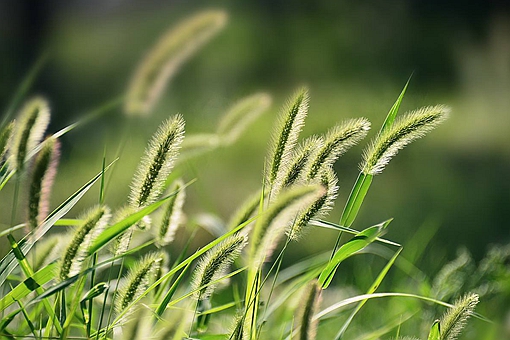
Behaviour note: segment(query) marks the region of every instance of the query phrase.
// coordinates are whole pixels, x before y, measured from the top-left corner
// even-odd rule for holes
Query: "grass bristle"
[[[300,317],[301,325],[299,335],[299,340],[314,340],[316,337],[317,328],[318,324],[318,319],[313,321],[313,317],[317,310],[320,304],[320,300],[321,290],[317,280],[313,280],[313,281],[309,283],[302,299],[302,309]]]
[[[131,268],[126,276],[117,296],[115,302],[115,308],[118,313],[123,311],[146,290],[154,277],[163,259],[162,253],[151,253],[146,255]]]
[[[339,157],[365,137],[370,129],[370,122],[364,118],[357,119],[352,119],[330,129],[324,137],[324,142],[322,146],[317,146],[317,151],[311,161],[307,177],[310,179],[314,178],[319,172],[321,168],[331,167]]]
[[[286,167],[286,171],[281,184],[282,188],[288,187],[296,183],[298,183],[303,174],[303,172],[313,156],[318,150],[322,149],[324,142],[323,138],[318,136],[311,136],[299,145],[293,153],[292,160]]]
[[[12,135],[13,129],[14,131],[15,121],[12,121],[4,128],[0,134],[0,164],[2,164],[2,161],[4,156],[7,152],[10,146]]]
[[[12,139],[12,146],[9,153],[13,156],[15,168],[21,172],[24,168],[24,163],[29,152],[33,150],[42,139],[50,120],[50,111],[48,102],[44,99],[40,97],[35,97],[27,102],[22,108],[19,113]]]
[[[181,223],[183,218],[183,207],[186,195],[183,181],[180,179],[173,184],[171,191],[172,192],[176,191],[177,193],[169,199],[158,231],[157,242],[159,246],[163,246],[167,245],[173,241],[177,229]]]
[[[479,301],[479,298],[477,294],[469,293],[455,302],[453,307],[448,310],[443,316],[440,321],[440,340],[456,340],[464,328],[468,319],[473,315],[475,308]]]
[[[308,110],[309,95],[307,88],[301,88],[284,107],[279,116],[277,125],[272,137],[271,147],[268,160],[267,173],[267,182],[270,188],[278,188],[282,186],[275,182],[282,179],[284,175],[283,170],[284,165],[291,161],[292,153],[296,145],[300,133],[304,125]],[[271,194],[271,201],[274,197]]]
[[[29,190],[28,201],[28,224],[29,230],[33,230],[37,225],[43,221],[47,214],[49,209],[49,199],[52,185],[56,174],[60,153],[60,144],[57,139],[50,138],[45,141],[43,146],[36,159],[32,173]]]
[[[136,70],[128,88],[125,106],[125,113],[132,115],[146,115],[151,111],[170,79],[178,70],[183,63],[188,59],[202,46],[218,33],[226,24],[228,17],[224,11],[216,10],[210,10],[201,12],[181,23],[162,36],[158,43],[152,48]]]
[[[400,150],[413,141],[424,136],[428,132],[434,128],[448,117],[450,110],[447,106],[440,105],[421,108],[411,112],[397,119],[394,123],[392,127],[386,130],[373,141],[365,151],[363,157],[363,161],[360,166],[360,170],[365,174],[375,175],[381,173],[389,162]]]
[[[257,119],[262,113],[268,109],[272,101],[271,96],[265,93],[258,93],[242,99],[233,105],[222,118],[219,123],[217,130],[217,134],[221,136],[222,142],[228,145],[236,141],[249,125]]]
[[[197,266],[195,270],[191,284],[192,290],[198,290],[195,294],[196,298],[200,300],[204,300],[209,298],[215,290],[217,283],[212,283],[223,276],[231,263],[239,256],[242,250],[247,245],[247,236],[239,234],[230,237],[206,253]]]
[[[325,188],[323,195],[319,195],[306,209],[302,210],[287,233],[290,238],[294,240],[298,239],[304,234],[304,229],[310,221],[310,220],[324,217],[332,209],[338,193],[338,180],[332,168],[326,168],[321,170],[321,171],[316,182]]]
[[[90,210],[80,218],[83,222],[72,233],[71,240],[64,253],[61,260],[59,275],[60,280],[64,280],[80,272],[88,253],[88,248],[99,234],[106,226],[110,218],[110,212],[108,208],[103,206],[99,206]]]
[[[130,203],[132,207],[137,208],[153,203],[158,199],[164,187],[165,181],[170,173],[182,142],[184,138],[184,128],[185,124],[181,115],[177,115],[172,118],[162,123],[151,140],[140,163],[132,182],[130,198]]]

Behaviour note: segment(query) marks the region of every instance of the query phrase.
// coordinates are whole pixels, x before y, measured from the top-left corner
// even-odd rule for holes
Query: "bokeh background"
[[[415,0],[361,1],[232,1],[124,1],[25,1],[1,0],[0,8],[0,105],[6,107],[20,82],[40,56],[47,53],[48,60],[29,93],[47,95],[53,108],[50,130],[55,131],[79,118],[84,113],[123,95],[134,69],[145,53],[167,29],[200,9],[221,8],[229,12],[229,22],[225,30],[181,68],[164,93],[153,114],[143,118],[127,118],[119,108],[62,137],[63,155],[52,199],[53,208],[100,170],[104,151],[110,161],[119,152],[121,157],[107,189],[106,202],[116,208],[125,201],[133,171],[148,139],[162,120],[180,111],[187,121],[187,134],[213,131],[219,118],[231,104],[244,96],[260,91],[273,95],[273,106],[233,145],[182,163],[178,171],[188,180],[199,179],[190,187],[185,211],[191,217],[198,213],[207,213],[226,220],[244,198],[260,187],[265,155],[272,125],[280,107],[296,88],[304,84],[310,88],[311,104],[304,136],[324,132],[336,122],[349,118],[365,116],[373,123],[372,137],[411,74],[412,78],[401,111],[441,103],[452,107],[452,117],[433,133],[402,151],[375,180],[354,227],[360,229],[394,216],[387,238],[416,247],[422,238],[426,248],[417,265],[432,275],[463,246],[478,260],[483,257],[489,245],[510,242],[510,41],[510,4],[506,1]],[[336,222],[357,175],[361,152],[368,139],[346,154],[336,165],[340,180],[340,192],[336,208],[328,219]],[[331,232],[320,230],[309,235],[297,246],[293,246],[286,261],[331,248],[335,238]],[[0,197],[0,222],[7,224],[10,218],[10,191],[8,187]],[[87,195],[71,215],[98,201],[94,192]]]

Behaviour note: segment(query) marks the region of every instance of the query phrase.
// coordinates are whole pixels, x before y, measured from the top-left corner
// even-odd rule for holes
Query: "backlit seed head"
[[[48,102],[44,99],[39,97],[35,97],[27,102],[22,108],[19,113],[16,126],[13,133],[12,146],[9,151],[13,157],[15,167],[18,171],[22,171],[24,168],[24,164],[29,154],[37,145],[41,141],[49,123],[50,117],[50,111]]]
[[[448,310],[443,316],[440,321],[440,340],[456,340],[464,328],[468,319],[473,315],[475,308],[479,301],[479,298],[477,294],[470,293],[464,296],[455,302],[453,307]]]
[[[172,169],[180,147],[184,137],[184,120],[181,115],[177,115],[172,118],[162,123],[157,131],[152,138],[139,165],[132,182],[130,198],[130,203],[132,207],[137,208],[145,206],[155,202],[159,197],[164,187],[166,180]]]
[[[171,192],[176,192],[176,194],[169,199],[157,234],[157,243],[161,246],[167,245],[173,241],[176,231],[183,219],[183,207],[186,195],[184,182],[180,179],[177,179],[171,189]]]
[[[364,151],[363,160],[360,166],[360,170],[365,174],[375,175],[381,173],[389,162],[400,150],[413,141],[424,136],[428,132],[434,128],[448,117],[450,110],[448,107],[441,105],[425,107],[409,113],[397,119],[389,129],[385,129]]]

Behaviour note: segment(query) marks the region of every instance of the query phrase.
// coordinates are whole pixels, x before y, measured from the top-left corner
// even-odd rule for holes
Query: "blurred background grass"
[[[373,124],[372,137],[410,75],[414,74],[401,111],[441,103],[452,106],[453,114],[446,124],[402,152],[375,181],[354,227],[359,229],[395,216],[387,237],[406,245],[418,230],[435,234],[418,266],[432,273],[454,256],[458,247],[465,245],[476,258],[481,258],[489,245],[509,243],[510,150],[510,7],[506,1],[325,1],[154,1],[65,1],[0,1],[0,103],[6,107],[16,88],[30,68],[44,52],[50,57],[31,92],[48,96],[53,109],[50,130],[55,131],[79,118],[81,114],[123,94],[133,70],[146,52],[168,28],[202,8],[222,8],[230,13],[227,28],[178,72],[150,117],[129,119],[119,109],[63,137],[63,156],[52,198],[53,208],[100,170],[105,147],[109,161],[113,159],[124,136],[128,135],[106,195],[106,202],[113,207],[121,206],[127,196],[131,177],[148,139],[162,120],[178,112],[185,116],[188,134],[215,130],[218,119],[234,101],[258,91],[266,91],[274,97],[272,108],[234,145],[183,163],[179,168],[186,180],[199,179],[190,188],[185,210],[190,215],[206,211],[226,220],[243,199],[259,187],[271,127],[280,107],[297,86],[305,84],[311,88],[311,106],[303,136],[323,132],[338,121],[353,117],[367,117]],[[344,155],[336,166],[340,181],[340,194],[330,220],[337,221],[357,174],[361,151],[368,140]],[[287,261],[333,247],[334,235],[321,229],[293,248]],[[10,223],[11,186],[0,195],[0,223]],[[97,202],[97,195],[91,193],[73,210],[74,214]]]

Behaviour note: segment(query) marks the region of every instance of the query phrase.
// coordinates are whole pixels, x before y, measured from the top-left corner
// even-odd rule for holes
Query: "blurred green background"
[[[224,31],[182,67],[167,89],[152,115],[141,118],[128,118],[118,109],[62,137],[63,155],[52,198],[53,208],[100,170],[104,149],[110,162],[116,155],[121,141],[125,142],[106,194],[106,202],[113,207],[119,207],[126,199],[132,174],[149,138],[163,119],[179,112],[185,116],[188,134],[213,131],[219,118],[233,102],[254,92],[265,91],[273,96],[273,106],[235,144],[181,164],[178,170],[186,180],[199,179],[190,187],[185,209],[189,216],[206,211],[226,220],[241,201],[261,185],[263,165],[272,125],[280,107],[295,88],[304,84],[310,87],[311,104],[304,136],[322,132],[343,119],[365,116],[373,123],[373,136],[410,75],[412,79],[401,109],[405,111],[427,105],[442,103],[453,107],[451,118],[433,133],[402,151],[376,179],[354,226],[360,229],[394,216],[387,238],[406,245],[417,231],[434,235],[419,266],[432,274],[463,245],[478,259],[484,255],[489,244],[509,243],[510,153],[510,7],[505,1],[286,1],[98,1],[17,1],[1,0],[0,8],[0,103],[6,107],[22,79],[42,54],[48,53],[49,59],[30,92],[48,97],[53,110],[50,131],[54,132],[77,119],[84,113],[122,95],[137,64],[161,34],[184,18],[201,9],[220,8],[229,12],[229,23]],[[337,221],[357,174],[362,150],[368,139],[342,157],[336,166],[340,181],[340,194],[330,220]],[[333,247],[334,234],[321,230],[310,235],[292,249],[287,261]],[[12,185],[0,195],[0,223],[7,224],[10,220]],[[97,201],[97,190],[89,194],[69,215],[74,216]]]

